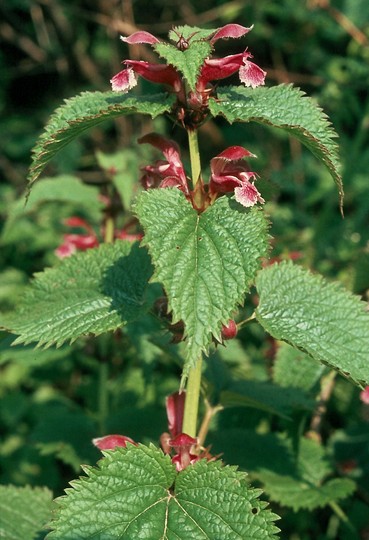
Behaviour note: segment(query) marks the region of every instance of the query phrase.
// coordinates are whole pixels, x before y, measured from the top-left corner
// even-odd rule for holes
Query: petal
[[[181,88],[181,80],[177,71],[172,66],[163,64],[156,64],[143,61],[127,60],[124,63],[136,73],[145,79],[151,82],[165,84],[171,86],[177,93]]]
[[[65,242],[59,246],[54,252],[57,257],[61,259],[69,256],[76,252],[77,249],[75,245],[68,242]]]
[[[148,44],[152,45],[160,42],[160,40],[150,33],[145,31],[138,31],[134,33],[127,37],[120,36],[120,39],[124,42],[128,43],[129,44]]]
[[[213,45],[218,39],[237,38],[241,37],[253,29],[253,25],[249,28],[236,24],[228,24],[220,28],[219,28],[210,40]]]
[[[127,92],[134,87],[137,83],[137,79],[134,72],[132,68],[127,68],[114,76],[110,81],[112,85],[112,90],[118,92]]]
[[[180,433],[177,435],[172,440],[171,438],[168,442],[169,446],[175,448],[176,450],[185,448],[189,448],[192,446],[197,444],[198,442],[197,438],[194,438],[185,433]]]
[[[244,65],[240,67],[239,72],[240,79],[243,84],[248,87],[256,88],[258,86],[265,84],[265,78],[267,73],[254,63],[249,61],[246,58],[244,61]]]
[[[178,434],[182,432],[182,427],[184,411],[186,392],[176,392],[166,397],[166,407],[168,422],[168,427],[172,438],[177,436]]]
[[[239,172],[246,169],[242,167],[234,165],[228,166],[232,162],[236,162],[248,157],[257,157],[246,149],[240,146],[231,146],[223,151],[211,160],[210,164],[212,175],[217,175],[224,172],[226,168],[228,173],[233,172]]]
[[[360,392],[360,399],[363,403],[368,404],[369,404],[369,386],[366,386],[364,390]]]
[[[243,147],[239,146],[231,146],[226,149],[219,154],[213,159],[221,158],[225,160],[232,161],[237,161],[243,159],[247,157],[257,157],[249,151]]]
[[[244,60],[244,53],[238,53],[240,54],[231,55],[218,59],[205,59],[197,85],[200,90],[205,88],[208,82],[226,78],[238,71],[243,64]]]
[[[258,202],[263,203],[265,202],[256,188],[252,183],[248,182],[244,182],[241,186],[235,188],[234,192],[236,201],[243,205],[243,206],[248,207],[254,206]]]
[[[92,441],[95,446],[101,450],[109,450],[113,449],[117,447],[126,447],[127,443],[130,443],[137,446],[137,444],[129,437],[121,435],[114,434],[112,435],[108,435],[103,437],[95,438]]]
[[[232,192],[236,188],[242,185],[241,180],[237,176],[231,175],[225,175],[219,174],[221,175],[212,175],[210,182],[210,191],[214,193],[225,193]]]
[[[74,245],[78,249],[83,251],[98,246],[99,242],[95,234],[84,235],[74,234],[65,234],[64,237],[64,243],[68,243]]]
[[[162,152],[165,157],[170,165],[183,168],[183,165],[180,156],[180,152],[179,147],[175,141],[166,138],[156,133],[149,133],[137,140],[141,145],[146,143],[150,144]]]

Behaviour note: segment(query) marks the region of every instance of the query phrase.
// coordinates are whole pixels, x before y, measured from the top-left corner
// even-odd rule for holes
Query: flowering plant
[[[125,59],[124,69],[111,78],[112,92],[86,92],[68,101],[55,112],[35,149],[30,176],[30,189],[49,160],[67,143],[102,120],[130,114],[166,115],[176,128],[187,131],[190,171],[186,168],[179,145],[161,133],[141,134],[138,143],[152,145],[159,158],[137,170],[138,193],[133,205],[135,231],[117,230],[114,212],[106,212],[101,237],[81,218],[73,217],[66,223],[86,232],[66,236],[57,254],[64,259],[54,268],[37,275],[16,312],[10,316],[3,327],[19,336],[15,343],[37,342],[40,346],[60,345],[81,337],[129,328],[149,318],[172,334],[174,344],[163,345],[182,367],[177,392],[167,397],[168,433],[161,434],[161,449],[134,441],[129,434],[101,434],[92,441],[104,454],[97,467],[84,468],[86,474],[59,501],[48,538],[55,540],[81,538],[168,538],[219,539],[276,538],[275,515],[260,498],[260,491],[251,487],[245,474],[228,465],[205,442],[213,416],[230,407],[253,407],[287,421],[298,417],[300,434],[310,413],[310,428],[302,437],[288,438],[288,428],[278,438],[261,432],[252,439],[260,452],[270,444],[290,466],[288,479],[284,470],[265,471],[264,466],[253,467],[245,456],[246,469],[261,483],[271,501],[297,509],[311,509],[330,504],[337,515],[343,516],[337,502],[351,494],[356,484],[349,478],[331,478],[333,471],[327,468],[311,391],[321,383],[321,393],[338,371],[361,387],[368,385],[369,315],[361,301],[342,288],[328,282],[290,260],[268,259],[270,248],[268,198],[260,186],[259,174],[249,169],[249,162],[257,156],[241,145],[232,145],[211,157],[208,167],[201,165],[198,133],[204,123],[221,115],[229,122],[256,122],[283,130],[303,143],[330,172],[338,188],[341,212],[343,193],[334,132],[322,111],[305,94],[289,85],[265,86],[266,72],[254,62],[248,49],[220,58],[215,55],[219,39],[242,39],[251,29],[232,23],[216,29],[177,27],[170,32],[168,43],[142,30],[122,39],[124,43],[150,45],[162,60],[156,63]],[[273,382],[238,380],[217,364],[217,351],[253,320],[269,335],[284,375],[275,374]],[[287,393],[283,388],[289,360],[298,371],[309,363],[310,387]],[[139,77],[165,88],[158,93],[138,96],[134,89]],[[220,87],[218,82],[238,73],[240,86]],[[310,478],[311,460],[322,465],[314,478]],[[231,429],[227,438],[220,439],[225,449],[232,439]],[[200,402],[202,420],[198,422]]]

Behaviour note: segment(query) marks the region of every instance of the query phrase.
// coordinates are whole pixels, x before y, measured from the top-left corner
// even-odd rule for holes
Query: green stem
[[[201,166],[199,149],[198,142],[198,137],[197,130],[187,130],[188,136],[190,156],[192,177],[193,187],[195,187],[200,178],[201,174]]]
[[[186,396],[182,429],[182,431],[192,437],[196,437],[197,431],[197,422],[200,392],[202,369],[202,357],[200,357],[194,367],[190,369],[186,389]]]
[[[110,216],[108,216],[105,222],[105,233],[104,242],[107,243],[112,243],[114,240],[114,219]]]
[[[183,432],[193,437],[196,437],[197,431],[197,423],[202,371],[202,359],[201,355],[196,364],[189,372],[186,388],[186,396],[184,414],[182,429]],[[191,165],[192,178],[193,188],[200,181],[201,175],[201,166],[198,141],[198,135],[196,130],[187,130]]]
[[[330,502],[329,505],[334,512],[345,525],[351,532],[356,532],[355,528],[347,516],[341,508],[336,502]]]

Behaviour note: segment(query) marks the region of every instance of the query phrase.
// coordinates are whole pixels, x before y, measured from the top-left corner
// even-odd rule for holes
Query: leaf
[[[315,401],[309,398],[299,390],[295,388],[285,388],[269,382],[240,380],[232,383],[221,393],[220,402],[224,407],[241,406],[254,408],[289,419],[292,412],[296,409],[311,411],[314,409]]]
[[[150,96],[135,97],[127,94],[122,95],[115,92],[84,92],[79,95],[65,101],[65,103],[54,112],[45,128],[45,132],[40,137],[33,151],[33,163],[29,175],[30,187],[40,174],[48,162],[64,147],[86,130],[99,124],[107,119],[112,119],[119,116],[138,113],[143,114],[149,114],[153,118],[170,110],[175,98],[166,94],[158,94]]]
[[[205,29],[198,27],[194,27],[187,25],[177,26],[169,31],[169,38],[176,43],[177,43],[181,36],[192,44],[194,42],[201,40],[205,40],[209,38],[218,30],[216,29]]]
[[[99,197],[99,191],[96,187],[85,185],[79,178],[69,175],[62,175],[52,178],[44,178],[37,183],[28,197],[26,206],[23,197],[13,204],[10,210],[8,218],[1,233],[1,240],[6,241],[7,235],[13,227],[17,226],[18,221],[20,216],[28,215],[36,211],[43,204],[54,201],[72,204],[87,211],[91,215],[100,216],[104,206]]]
[[[219,89],[216,100],[209,100],[209,109],[214,116],[222,115],[231,123],[236,121],[247,122],[253,121],[263,124],[283,129],[299,140],[321,161],[327,166],[338,188],[341,208],[343,203],[343,189],[338,158],[338,148],[333,139],[337,136],[327,117],[319,107],[299,89],[295,88],[291,85],[282,84],[274,87],[259,87],[254,89],[242,87],[232,87]]]
[[[38,532],[43,529],[51,514],[52,494],[47,488],[39,488],[7,486],[0,486],[0,538],[7,540],[31,540],[35,539]]]
[[[191,90],[195,90],[197,79],[205,59],[210,55],[212,48],[210,43],[206,41],[190,40],[189,47],[188,49],[183,51],[178,49],[177,47],[166,43],[157,43],[154,47],[155,51],[171,65],[181,72],[186,79]]]
[[[138,188],[137,179],[137,172],[139,169],[139,156],[137,151],[130,148],[127,148],[113,154],[106,154],[100,151],[95,154],[100,167],[104,169],[111,179],[111,180],[118,192],[125,209],[129,209],[134,192]]]
[[[148,246],[155,268],[153,279],[159,281],[163,284],[168,297],[169,311],[173,311],[173,323],[183,320],[185,325],[186,345],[186,362],[184,373],[195,364],[202,352],[207,352],[213,336],[220,341],[221,325],[228,322],[237,306],[242,303],[260,265],[260,258],[266,255],[268,248],[267,222],[262,211],[255,208],[250,211],[227,197],[221,197],[203,213],[199,215],[178,189],[160,189],[143,192],[139,196],[135,208],[145,232],[144,243]]]
[[[290,507],[295,511],[302,509],[313,510],[319,507],[323,507],[337,501],[348,497],[356,490],[356,484],[349,478],[335,478],[324,481],[330,469],[325,462],[325,451],[317,442],[307,439],[301,439],[298,460],[295,473],[291,475],[285,475],[266,470],[262,470],[254,474],[263,484],[263,488],[272,500],[284,506]]]
[[[296,511],[302,509],[313,510],[350,496],[356,488],[355,482],[346,478],[330,478],[334,472],[327,458],[326,450],[316,442],[302,437],[299,442],[299,451],[297,455],[292,451],[292,445],[291,441],[283,437],[271,433],[262,435],[250,430],[227,429],[214,434],[211,439],[213,452],[223,451],[223,459],[228,461],[237,458],[242,468],[246,469],[252,479],[258,479],[262,484],[262,488],[272,500],[284,506],[290,507]],[[240,453],[240,447],[246,450]]]
[[[215,540],[220,538],[230,540],[274,538],[278,530],[273,523],[277,517],[265,508],[266,504],[258,499],[259,491],[249,487],[244,473],[240,473],[231,467],[222,467],[221,462],[200,461],[177,474],[169,456],[154,447],[127,445],[127,448],[118,448],[114,451],[103,453],[107,456],[100,461],[97,468],[86,468],[87,476],[72,483],[73,489],[67,489],[67,495],[59,499],[59,512],[52,526],[54,530],[46,537],[50,540],[85,540],[89,538],[137,540]]]
[[[9,315],[3,324],[9,331],[20,335],[13,344],[36,342],[47,347],[53,344],[59,346],[68,341],[73,341],[81,336],[91,334],[97,335],[114,330],[133,320],[146,311],[144,297],[147,283],[152,271],[151,262],[146,250],[140,249],[137,244],[117,240],[113,245],[105,245],[77,254],[65,259],[56,267],[37,274],[14,313]]]
[[[314,358],[350,377],[356,383],[365,385],[369,383],[369,315],[364,302],[344,289],[337,283],[329,283],[320,276],[314,275],[289,261],[275,264],[262,270],[257,277],[256,284],[260,299],[256,314],[258,321],[274,338],[288,342],[295,347],[304,351]]]
[[[311,390],[315,386],[326,369],[320,362],[313,360],[310,356],[299,350],[283,342],[278,345],[276,357],[273,366],[273,379],[275,383],[287,389],[291,387],[298,388],[307,391]]]

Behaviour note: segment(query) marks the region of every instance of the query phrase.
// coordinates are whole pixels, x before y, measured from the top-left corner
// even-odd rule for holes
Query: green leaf
[[[23,198],[16,201],[10,209],[9,216],[1,233],[1,239],[6,241],[7,235],[13,227],[17,226],[18,221],[20,216],[28,215],[36,211],[43,204],[54,201],[72,204],[87,211],[91,215],[100,216],[104,206],[99,197],[99,189],[95,187],[84,184],[79,178],[69,175],[62,175],[52,178],[44,178],[35,185],[28,197],[26,206]]]
[[[191,44],[192,43],[201,40],[205,40],[209,38],[218,30],[216,29],[205,29],[198,27],[194,27],[187,25],[177,26],[169,31],[169,39],[177,43],[181,36]]]
[[[273,379],[275,383],[287,389],[291,387],[298,388],[307,391],[311,390],[316,384],[326,369],[321,363],[313,359],[305,353],[283,342],[278,345],[276,357],[273,366]]]
[[[284,84],[272,87],[259,87],[254,89],[242,87],[232,87],[219,89],[216,100],[209,100],[210,112],[215,116],[222,115],[231,123],[237,121],[246,122],[253,121],[263,124],[283,129],[299,140],[320,160],[327,166],[338,188],[341,208],[343,201],[343,189],[338,158],[338,148],[333,139],[337,136],[327,117],[311,98],[306,97],[302,91],[290,85]]]
[[[271,499],[296,511],[302,509],[314,510],[316,508],[325,506],[351,495],[356,488],[355,482],[346,478],[331,478],[333,469],[327,458],[326,449],[314,441],[302,437],[299,442],[299,450],[297,455],[293,452],[291,441],[283,437],[270,433],[265,435],[261,435],[250,430],[230,429],[221,431],[211,437],[212,448],[213,452],[223,451],[223,459],[229,461],[237,458],[241,467],[247,470],[252,479],[258,479],[262,484],[263,489]],[[240,453],[240,447],[248,450]]]
[[[35,539],[38,532],[44,528],[51,515],[52,494],[47,488],[39,488],[7,486],[0,486],[0,538],[7,540],[31,540]]]
[[[323,507],[332,503],[348,497],[356,490],[356,484],[349,478],[334,478],[323,482],[330,470],[326,462],[324,449],[317,442],[307,439],[301,439],[297,464],[294,474],[282,474],[267,470],[261,470],[253,475],[263,483],[263,488],[272,500],[284,506],[290,507],[295,511],[302,509],[312,510],[318,507]]]
[[[149,114],[153,118],[170,110],[175,98],[166,94],[159,94],[148,96],[137,97],[127,94],[122,95],[115,92],[84,92],[79,95],[65,101],[65,103],[54,112],[45,128],[45,132],[40,137],[33,151],[33,163],[30,170],[29,179],[31,184],[36,180],[46,165],[56,154],[60,150],[88,129],[95,126],[108,119],[112,119],[119,116],[138,113],[143,114]]]
[[[38,342],[39,346],[61,345],[67,341],[73,341],[83,335],[92,334],[96,335],[117,329],[146,311],[144,295],[152,270],[150,259],[146,250],[139,248],[137,244],[117,240],[113,245],[105,245],[77,254],[65,259],[56,267],[37,274],[15,312],[6,318],[4,325],[8,330],[19,335],[14,344],[23,343]]]
[[[173,323],[183,319],[185,324],[186,344],[186,356],[185,375],[189,368],[195,364],[202,352],[207,352],[212,336],[220,340],[221,325],[228,322],[237,306],[242,303],[260,265],[260,258],[266,255],[268,248],[267,222],[262,211],[258,209],[247,210],[233,200],[222,196],[200,216],[177,188],[148,191],[141,193],[136,204],[136,212],[145,231],[144,243],[148,246],[155,268],[153,279],[159,281],[163,284],[169,300],[169,310],[173,312]]]
[[[197,79],[205,59],[210,55],[212,48],[210,43],[206,41],[199,41],[194,39],[190,41],[189,48],[183,51],[180,50],[175,46],[165,43],[157,43],[154,47],[155,51],[171,65],[181,72],[186,79],[189,85],[191,90],[195,90]]]
[[[106,457],[99,462],[99,468],[85,468],[88,476],[72,482],[73,489],[67,489],[67,495],[59,499],[59,512],[52,526],[54,530],[46,537],[51,540],[85,540],[89,538],[137,540],[215,540],[220,538],[230,540],[268,539],[274,538],[278,530],[273,523],[277,517],[265,508],[266,504],[257,498],[261,491],[250,488],[246,481],[246,474],[237,472],[234,467],[222,467],[221,462],[200,461],[177,474],[169,456],[152,446],[148,447],[127,445],[127,448],[118,448],[112,452],[106,452]]]
[[[310,411],[314,409],[315,401],[310,399],[299,390],[295,388],[285,388],[269,382],[240,380],[232,383],[225,390],[221,392],[220,403],[225,407],[241,406],[254,408],[286,418],[296,409],[305,410]]]
[[[106,154],[100,151],[95,154],[100,167],[104,169],[114,185],[118,192],[125,209],[129,209],[134,192],[138,188],[137,177],[137,173],[139,169],[139,157],[137,149],[127,148],[113,154]]]
[[[260,323],[274,338],[283,340],[304,351],[316,359],[336,369],[357,383],[365,385],[369,383],[369,315],[364,302],[344,289],[337,283],[329,283],[320,276],[314,275],[289,261],[264,268],[257,277],[256,286],[260,296],[260,302],[255,315]]]

